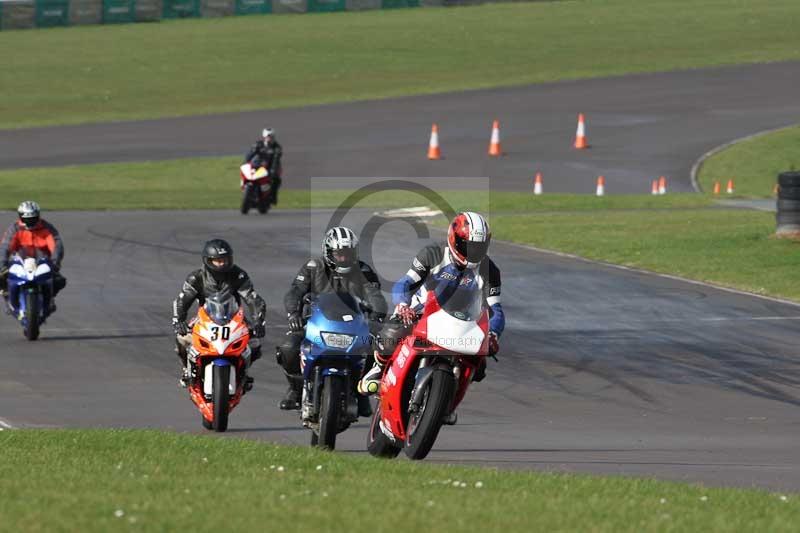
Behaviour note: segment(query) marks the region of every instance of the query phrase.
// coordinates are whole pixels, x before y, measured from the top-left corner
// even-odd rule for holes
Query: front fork
[[[420,361],[419,368],[415,377],[415,383],[410,396],[408,410],[409,414],[413,414],[418,413],[423,403],[425,390],[435,371],[441,367],[441,365],[431,365],[427,357],[423,357]],[[448,361],[447,364],[450,368],[456,382],[456,397],[461,388],[462,366],[456,362],[455,366]],[[447,415],[450,415],[456,405],[455,396],[453,401],[447,410]]]
[[[302,406],[301,417],[305,426],[318,422],[321,405],[321,400],[322,384],[324,380],[321,366],[315,366],[313,373],[313,379],[304,381],[302,393]],[[347,371],[340,374],[345,380],[345,385],[344,389],[345,395],[346,416],[349,421],[354,422],[358,417],[358,406],[355,394],[355,381],[352,372]]]

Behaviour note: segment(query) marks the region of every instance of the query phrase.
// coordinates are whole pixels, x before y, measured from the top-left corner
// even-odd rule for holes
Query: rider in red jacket
[[[23,201],[17,209],[19,219],[6,230],[0,241],[0,293],[5,293],[10,258],[12,254],[22,251],[29,255],[34,255],[38,252],[46,254],[52,263],[54,272],[53,283],[54,291],[53,298],[66,284],[66,280],[59,272],[64,254],[64,247],[60,236],[55,227],[40,217],[40,209],[38,203],[31,201]],[[54,311],[55,306],[51,297],[51,304]]]

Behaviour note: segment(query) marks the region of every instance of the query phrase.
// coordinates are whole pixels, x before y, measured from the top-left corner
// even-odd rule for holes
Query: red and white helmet
[[[450,225],[448,232],[448,245],[453,261],[459,266],[471,268],[477,267],[487,254],[491,238],[491,233],[488,222],[482,215],[472,212],[462,212],[455,217]]]

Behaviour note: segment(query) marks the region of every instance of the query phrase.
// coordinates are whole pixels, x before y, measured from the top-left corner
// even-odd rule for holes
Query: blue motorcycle
[[[25,337],[31,341],[38,339],[40,327],[49,315],[50,303],[53,292],[53,272],[51,263],[47,257],[23,257],[19,255],[13,255],[10,261],[7,285],[8,289],[7,302],[9,314],[15,317],[22,325]]]
[[[304,315],[307,317],[305,338],[301,345],[301,367],[304,380],[302,394],[302,419],[304,427],[312,429],[311,445],[332,450],[335,446],[337,434],[345,430],[358,419],[358,405],[355,386],[361,374],[365,357],[372,348],[372,339],[367,318],[354,298],[350,294],[336,293],[327,293],[312,297],[307,297]]]

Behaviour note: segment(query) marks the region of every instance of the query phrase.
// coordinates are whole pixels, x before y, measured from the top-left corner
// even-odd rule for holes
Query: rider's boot
[[[179,379],[179,385],[183,388],[187,388],[191,381],[191,369],[187,366],[183,366],[181,376]]]
[[[301,408],[302,378],[293,376],[287,374],[287,379],[289,383],[288,389],[280,403],[279,406],[281,410],[297,410]]]
[[[374,364],[364,375],[358,383],[357,387],[359,394],[366,395],[374,394],[378,392],[384,368],[384,364],[380,362],[378,358],[376,357]]]
[[[444,425],[449,425],[451,426],[456,424],[457,422],[457,413],[454,411],[444,417],[442,421]]]
[[[359,417],[368,417],[372,416],[373,412],[370,400],[368,396],[357,394],[358,414]]]

